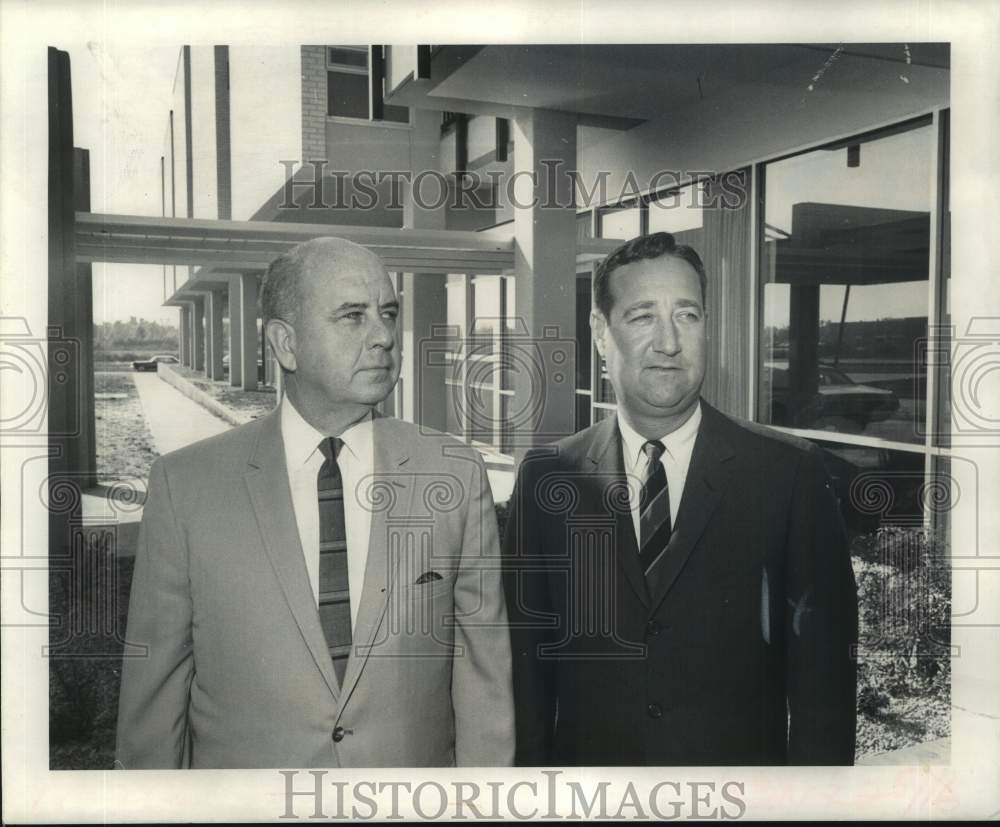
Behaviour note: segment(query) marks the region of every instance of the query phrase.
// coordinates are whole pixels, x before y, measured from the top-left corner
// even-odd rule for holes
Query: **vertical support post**
[[[530,447],[550,442],[575,432],[576,319],[575,314],[576,273],[576,213],[574,203],[574,172],[576,163],[576,119],[574,114],[542,110],[534,110],[513,120],[516,209],[514,223],[516,287],[515,304],[522,335],[512,337],[511,349],[522,349],[520,356],[536,363],[536,371],[518,370],[515,376],[514,428],[515,452],[518,462]],[[540,388],[532,373],[543,372],[545,379]]]
[[[179,307],[179,356],[181,364],[187,367],[191,367],[191,319],[192,313],[190,305],[184,304]]]
[[[203,298],[195,298],[192,303],[192,363],[191,367],[195,370],[204,370],[205,366],[205,303]]]
[[[222,294],[213,290],[205,293],[206,333],[206,359],[205,370],[207,378],[220,382],[223,378],[223,309]]]
[[[448,431],[448,406],[451,398],[444,380],[448,368],[444,362],[444,354],[434,340],[443,338],[438,332],[447,323],[447,274],[422,274],[404,273],[402,277],[403,289],[403,329],[401,345],[404,356],[402,377],[403,387],[402,409],[396,416],[443,431]],[[414,177],[422,170],[439,168],[440,120],[439,113],[414,108],[412,112],[411,160]],[[424,206],[412,191],[410,181],[403,181],[403,228],[434,230],[446,229],[446,214],[443,205],[433,209]]]
[[[240,342],[241,364],[239,375],[239,386],[244,390],[256,390],[258,386],[258,348],[257,329],[258,281],[255,273],[244,273],[238,276],[237,290],[235,302],[237,310],[233,311],[234,303],[233,293],[230,294],[231,327],[236,327]],[[233,321],[234,313],[238,320],[238,324]],[[231,365],[231,372],[236,370]]]
[[[48,464],[49,548],[50,556],[68,555],[71,551],[70,526],[79,513],[81,497],[69,493],[70,507],[59,508],[58,503],[67,501],[66,484],[75,489],[75,480],[69,479],[79,426],[79,379],[80,371],[76,338],[76,267],[74,237],[74,154],[71,83],[69,54],[49,47],[47,54],[48,108],[48,175],[47,188],[48,210],[48,359],[47,370],[48,395],[47,416],[49,456]]]
[[[799,412],[813,400],[818,392],[819,374],[818,358],[819,334],[820,288],[818,284],[791,284],[790,291],[788,392],[789,410],[789,425],[795,426]]]
[[[76,447],[72,461],[73,470],[80,475],[81,484],[85,489],[97,486],[95,389],[94,384],[94,342],[92,265],[88,262],[78,262],[76,268],[75,295],[76,338],[79,343],[79,378],[78,397],[80,426]],[[74,152],[74,198],[76,211],[90,212],[90,174],[88,150],[76,148]]]
[[[235,275],[230,277],[228,288],[229,327],[229,354],[230,358],[229,371],[229,382],[232,387],[241,387],[243,357],[242,350],[242,316],[240,304],[240,275]]]

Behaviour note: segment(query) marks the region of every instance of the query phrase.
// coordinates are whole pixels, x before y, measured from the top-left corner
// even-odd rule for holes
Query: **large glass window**
[[[641,224],[642,218],[640,205],[634,204],[626,206],[602,209],[599,214],[599,232],[601,238],[605,238],[629,240],[641,234]]]
[[[764,237],[761,270],[762,285],[758,416],[761,422],[795,428],[867,435],[889,441],[922,443],[925,430],[926,360],[922,343],[927,334],[931,181],[935,168],[935,133],[929,118],[838,143],[765,165]]]
[[[368,48],[364,46],[351,46],[342,45],[327,47],[327,115],[368,120],[370,115]],[[385,104],[382,120],[401,123],[409,123],[409,108]],[[382,77],[376,80],[382,84]]]
[[[674,236],[678,244],[687,244],[700,251],[702,244],[704,184],[700,182],[658,195],[650,200],[648,206],[648,228],[650,233],[661,232],[669,232]]]
[[[917,452],[892,450],[882,447],[859,446],[819,440],[815,443],[822,449],[824,465],[830,476],[850,537],[868,534],[884,524],[914,527],[922,527],[924,519],[923,510],[928,499],[933,500],[940,494],[926,483],[924,454]]]
[[[509,337],[515,333],[513,278],[497,275],[470,275],[450,274],[447,283],[447,319],[453,335],[452,346],[448,355],[449,366],[445,381],[451,396],[447,409],[447,429],[461,439],[504,453],[512,451],[511,404],[513,397],[513,377],[507,354]]]

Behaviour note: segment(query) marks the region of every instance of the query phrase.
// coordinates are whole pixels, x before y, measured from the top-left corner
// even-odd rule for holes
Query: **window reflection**
[[[924,521],[924,503],[928,497],[924,456],[920,453],[818,441],[817,445],[822,449],[824,465],[831,478],[848,531],[853,536],[870,533],[882,525],[892,524],[901,526],[920,527]]]
[[[927,334],[930,209],[930,179],[933,169],[931,125],[920,122],[903,131],[860,138],[766,165],[765,182],[765,235],[762,265],[763,284],[759,418],[763,422],[791,427],[868,435],[894,441],[922,442],[925,417],[926,368],[921,345]],[[856,166],[847,161],[850,148],[861,147],[850,154],[861,159]]]

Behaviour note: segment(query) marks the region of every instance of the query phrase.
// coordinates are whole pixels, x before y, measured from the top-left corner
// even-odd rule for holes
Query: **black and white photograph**
[[[1000,473],[1000,255],[988,200],[996,188],[1000,87],[995,62],[1000,6],[959,3],[626,5],[512,3],[494,11],[465,4],[172,4],[0,1],[3,216],[0,331],[3,563],[3,821],[382,820],[997,818],[999,741]]]

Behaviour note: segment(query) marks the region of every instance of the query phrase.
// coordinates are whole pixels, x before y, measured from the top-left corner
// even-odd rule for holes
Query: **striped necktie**
[[[640,528],[639,547],[640,566],[647,578],[668,544],[672,530],[669,493],[665,469],[660,459],[666,447],[658,440],[649,440],[641,447],[648,459],[646,474],[641,492],[639,509],[640,517],[639,524]]]
[[[319,449],[325,458],[317,477],[320,536],[319,591],[319,615],[338,682],[342,684],[352,642],[352,638],[343,483],[337,459],[344,442],[338,438],[326,438],[320,444]]]

